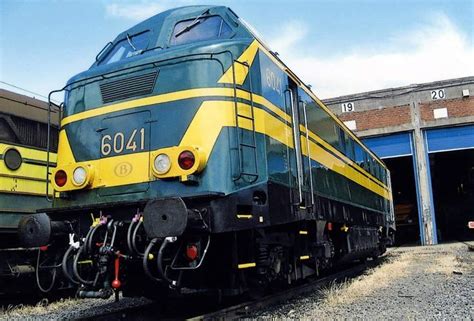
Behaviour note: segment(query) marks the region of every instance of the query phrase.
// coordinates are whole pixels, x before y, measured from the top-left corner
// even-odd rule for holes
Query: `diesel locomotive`
[[[71,78],[66,85],[56,167],[50,175],[56,194],[52,208],[44,209],[49,221],[38,223],[23,235],[29,246],[48,246],[44,256],[60,257],[52,267],[79,287],[78,296],[104,298],[121,291],[126,295],[166,296],[169,292],[218,291],[223,294],[233,295],[278,284],[288,284],[330,268],[334,262],[380,256],[392,241],[395,230],[389,172],[382,161],[365,146],[262,41],[248,24],[226,6],[190,6],[162,12],[121,33],[100,52],[89,69]]]
[[[23,247],[21,236],[24,224],[37,209],[51,206],[45,196],[47,192],[47,171],[48,157],[47,148],[49,127],[50,140],[49,167],[54,168],[56,161],[59,115],[58,110],[54,109],[50,114],[50,126],[48,126],[48,106],[46,102],[2,89],[0,89],[0,296],[29,292],[39,292],[38,290],[47,290],[53,276],[49,268],[43,270],[42,265],[51,265],[38,256],[40,251],[38,247],[28,248]],[[23,287],[18,284],[31,284],[36,279],[40,287]],[[36,219],[47,218],[45,214],[35,216]],[[52,189],[50,185],[48,195],[52,197]]]

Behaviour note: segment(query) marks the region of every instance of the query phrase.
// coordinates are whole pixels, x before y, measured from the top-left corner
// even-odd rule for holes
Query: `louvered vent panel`
[[[124,99],[150,94],[152,94],[158,72],[150,72],[152,73],[143,74],[101,84],[100,87],[103,103],[108,103]]]

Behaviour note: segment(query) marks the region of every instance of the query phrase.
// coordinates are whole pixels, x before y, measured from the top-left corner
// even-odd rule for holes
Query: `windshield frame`
[[[202,14],[197,16],[181,19],[175,22],[172,26],[170,34],[168,38],[167,45],[168,48],[182,45],[186,45],[199,42],[212,40],[223,39],[230,39],[235,36],[236,32],[235,28],[232,27],[232,24],[227,21],[222,15],[218,14],[210,14],[212,13],[202,16]],[[221,37],[211,39],[194,41],[189,42],[180,44],[172,44],[172,40],[176,26],[181,23],[187,21],[191,23],[196,20],[200,20],[202,21],[193,26],[193,27],[202,23],[203,21],[200,19],[207,19],[217,17],[221,18],[221,22],[227,25],[231,31],[229,37],[223,38],[219,38]],[[182,35],[181,30],[178,39]]]
[[[113,45],[109,46],[108,50],[103,53],[100,58],[96,63],[97,66],[102,65],[107,65],[110,63],[105,63],[106,58],[110,56],[108,55],[113,52],[113,51],[120,43],[124,42],[128,44],[134,50],[133,38],[142,34],[150,33],[150,37],[147,40],[147,42],[143,49],[135,50],[133,52],[140,52],[131,56],[120,59],[112,63],[118,62],[133,57],[140,55],[147,51],[150,44],[152,33],[152,29],[146,29],[141,31],[140,31],[133,34],[125,33],[124,36],[113,41]],[[131,41],[133,45],[130,44]]]

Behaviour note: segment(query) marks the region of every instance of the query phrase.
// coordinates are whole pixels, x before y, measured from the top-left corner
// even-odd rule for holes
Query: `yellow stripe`
[[[181,141],[179,146],[199,146],[209,155],[222,128],[228,126],[236,127],[234,108],[234,103],[227,101],[207,101],[202,104]],[[293,148],[293,141],[291,128],[273,116],[261,109],[254,108],[255,127],[256,131],[267,135],[292,148]],[[248,120],[239,119],[239,126],[246,129],[251,130],[251,122]],[[249,106],[239,102],[237,106]],[[202,131],[203,128],[207,128],[205,132]]]
[[[24,161],[17,170],[11,170],[5,166],[4,161],[0,161],[0,192],[32,194],[33,195],[46,195],[46,164],[31,164]],[[47,158],[47,153],[41,150],[20,146],[6,144],[0,143],[0,154],[4,154],[9,148],[14,148],[20,152],[22,158],[37,161],[46,162]],[[56,163],[56,153],[50,153],[50,163]],[[49,191],[52,191],[51,185],[50,187]]]
[[[308,231],[300,230],[299,233],[301,235],[307,235],[308,233]]]
[[[235,119],[234,103],[229,101],[204,101],[199,109],[180,143],[180,146],[198,146],[208,157],[211,153],[222,127],[236,127]],[[123,155],[85,162],[83,164],[89,164],[97,169],[98,173],[90,188],[117,186],[145,182],[154,180],[147,166],[142,166],[149,163],[149,152],[143,152]],[[388,199],[390,193],[367,177],[310,141],[311,158],[330,169],[343,175],[370,190]],[[294,147],[291,127],[281,122],[280,120],[259,108],[254,108],[255,130],[270,137],[291,148]],[[117,176],[114,170],[117,165],[124,162],[129,163],[132,167],[131,173],[124,177]],[[67,160],[72,158],[70,147],[66,147],[67,141],[66,135],[61,130],[60,137],[60,151],[67,148],[70,152],[64,151]],[[239,121],[239,126],[248,130],[252,129],[250,121]],[[62,151],[58,160],[58,166],[62,166],[64,159]],[[302,146],[306,146],[306,138],[302,137]],[[302,154],[308,155],[306,148]],[[246,104],[238,103],[241,108]],[[201,130],[206,127],[206,131]]]
[[[300,256],[300,260],[306,260],[310,258],[310,256],[308,255],[304,255],[306,256]]]
[[[186,99],[213,96],[220,96],[232,98],[234,97],[234,90],[231,88],[201,88],[197,89],[191,89],[153,96],[124,102],[103,107],[94,108],[87,111],[75,114],[64,118],[61,122],[61,126],[64,126],[70,123],[114,112],[140,107]],[[254,102],[264,106],[291,124],[291,117],[278,107],[270,102],[264,97],[254,94],[253,95]],[[250,100],[250,95],[248,92],[241,90],[237,90],[237,97],[240,98]]]
[[[241,264],[238,264],[238,268],[241,269],[249,268],[257,266],[256,265],[256,263],[245,263]]]
[[[40,195],[46,195],[46,182],[35,181],[26,179],[6,177],[0,177],[0,192],[17,193],[22,193]],[[52,188],[50,188],[50,195],[52,191]]]
[[[353,161],[338,150],[315,134],[310,130],[308,130],[308,135],[314,140],[344,160],[347,164],[351,164],[354,168],[355,167],[361,171],[364,172],[374,180],[386,188],[388,188],[385,184],[361,167],[355,162]],[[300,125],[300,130],[302,134],[306,134],[306,129],[304,126]],[[305,152],[307,156],[307,145],[302,143],[302,150],[305,151]]]
[[[23,158],[41,161],[46,161],[47,159],[47,152],[42,150],[39,150],[34,148],[30,148],[22,146],[13,145],[2,143],[0,143],[0,154],[4,154],[8,149],[13,148],[18,150]],[[54,153],[50,152],[50,162],[55,163],[56,161],[56,153]]]
[[[235,71],[235,80],[236,84],[242,85],[247,77],[250,67],[252,64],[259,48],[259,44],[257,40],[254,40],[241,55],[237,59],[238,62],[234,62],[218,81],[218,83],[234,83],[233,75]],[[243,65],[242,63],[247,63],[248,66]]]
[[[250,214],[237,214],[237,218],[242,219],[242,218],[246,219],[250,219],[254,216]]]
[[[346,125],[321,101],[314,93],[304,85],[299,87],[305,92],[319,104],[339,125],[357,142],[373,157],[375,158],[380,165],[386,168],[386,165],[371,151],[366,147],[352,131],[348,129]],[[271,54],[263,45],[259,43],[259,49],[263,52],[283,71],[292,79],[298,84],[301,84],[301,82],[294,74],[291,70],[280,61]]]
[[[309,140],[309,145],[311,158],[329,169],[338,173],[346,177],[360,185],[370,190],[387,199],[391,199],[391,195],[388,190],[379,185],[371,180],[366,176],[361,173],[340,159],[334,156],[325,150],[321,147]],[[307,140],[306,137],[301,137],[305,144],[307,144]],[[308,156],[307,152],[303,151],[304,156]]]
[[[64,126],[70,123],[88,118],[133,108],[180,100],[184,99],[209,96],[233,96],[234,91],[230,88],[200,88],[196,89],[192,89],[168,93],[155,96],[137,99],[107,106],[88,110],[84,112],[78,113],[65,118],[61,122],[61,126]]]
[[[65,130],[63,129],[64,130],[60,130],[59,134],[58,155],[58,159],[57,161],[58,167],[70,164],[74,164],[76,162],[70,146],[68,138]]]

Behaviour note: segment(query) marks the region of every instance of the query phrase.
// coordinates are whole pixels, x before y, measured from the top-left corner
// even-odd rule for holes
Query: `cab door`
[[[288,79],[287,102],[288,112],[290,113],[292,120],[293,142],[294,148],[290,152],[290,176],[291,196],[292,204],[299,209],[303,210],[312,205],[312,195],[309,156],[307,151],[308,147],[300,127],[302,125],[306,128],[306,123],[304,105],[300,99],[297,85],[290,79]]]

